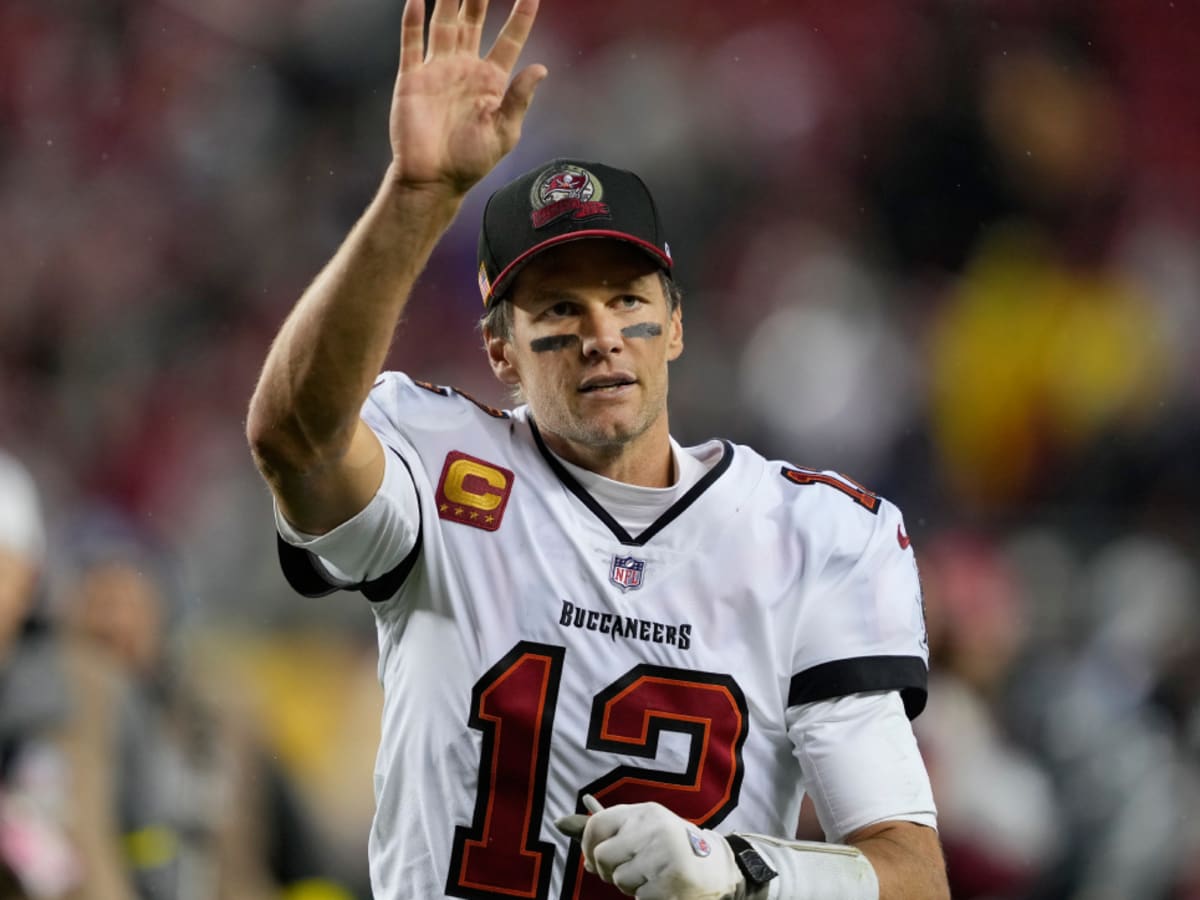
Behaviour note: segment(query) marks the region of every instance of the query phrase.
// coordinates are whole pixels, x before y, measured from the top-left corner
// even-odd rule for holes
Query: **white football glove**
[[[580,839],[585,867],[626,894],[642,900],[738,900],[745,895],[745,881],[726,838],[715,832],[698,828],[657,803],[623,804],[604,809],[588,794],[583,802],[594,813],[589,816],[568,816],[556,823],[563,832]]]

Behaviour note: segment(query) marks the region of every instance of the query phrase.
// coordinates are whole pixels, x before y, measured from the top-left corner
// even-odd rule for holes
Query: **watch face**
[[[736,862],[746,880],[748,888],[753,888],[764,884],[779,875],[746,840],[737,835],[731,835],[726,839],[734,853]]]

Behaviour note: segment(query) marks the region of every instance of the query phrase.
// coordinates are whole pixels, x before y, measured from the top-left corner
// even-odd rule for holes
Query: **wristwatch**
[[[746,896],[752,898],[756,896],[765,896],[767,883],[778,876],[778,872],[772,868],[754,848],[741,835],[731,834],[725,837],[734,855],[735,861],[746,881]]]

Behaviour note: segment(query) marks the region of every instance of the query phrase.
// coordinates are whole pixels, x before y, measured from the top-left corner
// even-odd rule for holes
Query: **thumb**
[[[559,831],[569,837],[575,839],[581,839],[585,828],[588,816],[585,814],[573,814],[557,819],[554,824]]]
[[[547,77],[548,71],[544,65],[535,64],[526,67],[513,78],[502,100],[498,111],[502,130],[512,137],[511,144],[515,144],[520,132],[521,125],[532,101],[536,89],[543,79]]]

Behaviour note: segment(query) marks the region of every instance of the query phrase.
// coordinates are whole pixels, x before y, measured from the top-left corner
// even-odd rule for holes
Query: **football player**
[[[284,574],[301,593],[359,590],[371,603],[378,630],[385,717],[375,773],[377,808],[368,848],[376,897],[581,898],[943,898],[947,892],[929,783],[908,720],[923,708],[927,660],[917,567],[901,515],[892,504],[840,475],[772,460],[722,439],[684,448],[671,437],[667,407],[669,365],[684,349],[681,300],[659,214],[645,183],[629,171],[581,159],[558,159],[537,167],[491,195],[482,219],[478,257],[486,354],[496,377],[521,395],[515,410],[486,408],[458,392],[381,369],[414,282],[469,191],[512,149],[545,67],[532,64],[511,75],[534,22],[538,0],[517,0],[491,49],[479,55],[487,0],[436,0],[426,37],[422,0],[408,0],[390,122],[392,161],[366,212],[287,318],[267,357],[247,421],[254,458],[273,492]],[[804,794],[811,795],[829,843],[792,842]]]

